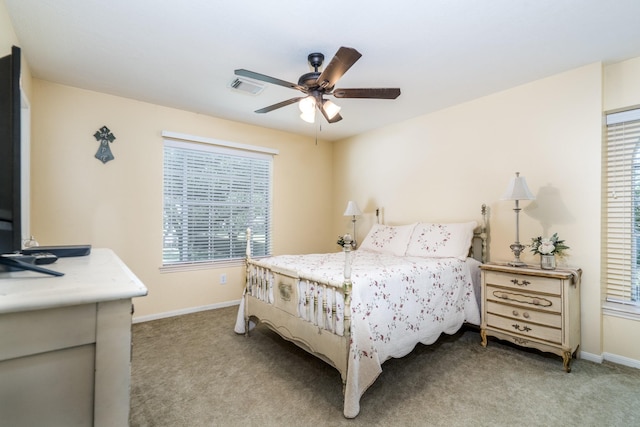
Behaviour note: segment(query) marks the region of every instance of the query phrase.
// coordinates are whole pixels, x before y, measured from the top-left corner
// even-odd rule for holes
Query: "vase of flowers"
[[[541,259],[540,264],[541,269],[549,270],[553,270],[556,268],[556,264],[555,255],[541,255]]]
[[[531,249],[533,253],[541,255],[541,263],[540,265],[542,269],[551,270],[556,269],[556,256],[563,256],[565,250],[569,249],[569,247],[565,245],[564,240],[561,240],[555,232],[550,238],[546,238],[540,237],[532,238]]]

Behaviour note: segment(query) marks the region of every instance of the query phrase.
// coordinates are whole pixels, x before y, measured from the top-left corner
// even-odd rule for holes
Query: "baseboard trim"
[[[601,355],[594,354],[580,351],[579,358],[585,360],[601,364],[605,361],[640,369],[640,361],[626,357],[606,352]]]
[[[194,307],[149,315],[143,316],[133,317],[132,323],[139,323],[173,317],[188,314],[204,311],[228,307],[236,305],[239,305],[241,300],[235,300],[226,302],[202,306]]]
[[[601,364],[604,360],[604,359],[603,355],[599,355],[585,352],[580,350],[579,354],[579,358],[585,360]]]
[[[623,365],[635,368],[640,369],[640,361],[622,356],[617,355],[609,353],[603,353],[604,360]]]

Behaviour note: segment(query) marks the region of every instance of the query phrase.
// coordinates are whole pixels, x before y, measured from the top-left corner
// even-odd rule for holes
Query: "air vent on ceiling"
[[[254,95],[258,95],[263,91],[265,86],[262,84],[244,79],[240,78],[234,78],[229,84],[230,88],[247,94]]]

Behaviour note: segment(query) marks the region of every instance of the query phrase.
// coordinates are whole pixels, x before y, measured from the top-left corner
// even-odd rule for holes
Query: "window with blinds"
[[[246,229],[251,228],[251,240],[252,256],[265,256],[270,254],[271,232],[270,226],[272,155],[237,149],[178,141],[164,140],[163,233],[163,262],[164,266],[236,260],[244,258],[246,251]]]
[[[606,193],[604,199],[604,243],[606,294],[607,301],[636,305],[640,305],[640,123],[640,109],[636,109],[606,115],[606,146],[604,160],[604,186]]]

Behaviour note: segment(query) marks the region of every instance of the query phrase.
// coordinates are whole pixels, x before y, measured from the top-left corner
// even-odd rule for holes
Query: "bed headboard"
[[[482,204],[481,211],[482,220],[479,226],[475,228],[469,252],[469,256],[483,263],[487,262],[489,258],[488,247],[489,234],[488,221],[488,208],[486,204]],[[375,215],[376,213],[376,223],[383,224],[384,222],[381,217],[381,208],[376,208]]]
[[[486,204],[482,204],[481,209],[482,220],[479,226],[474,231],[474,233],[469,251],[469,256],[483,263],[487,262],[489,258],[488,249],[489,232],[488,221],[488,208]],[[246,258],[247,260],[251,259],[251,229],[247,227],[246,234],[247,243],[246,250]],[[380,223],[380,208],[376,208],[376,212],[377,222]]]

